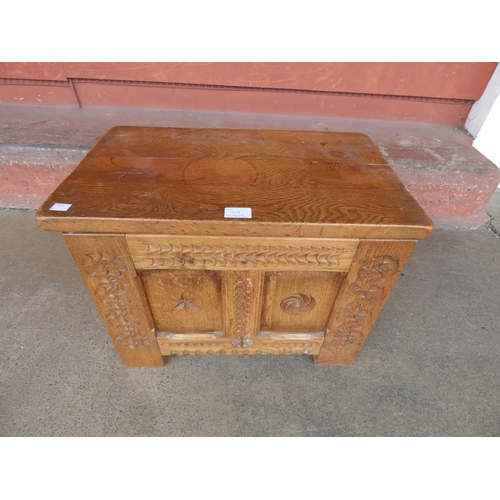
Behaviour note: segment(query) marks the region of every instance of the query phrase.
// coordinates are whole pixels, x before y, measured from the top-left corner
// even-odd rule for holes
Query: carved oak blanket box
[[[37,221],[43,230],[61,232],[123,363],[128,366],[163,366],[167,356],[205,354],[310,354],[316,364],[352,364],[418,240],[427,238],[433,230],[432,222],[366,135],[351,133],[285,131],[115,127],[108,132],[38,210]]]

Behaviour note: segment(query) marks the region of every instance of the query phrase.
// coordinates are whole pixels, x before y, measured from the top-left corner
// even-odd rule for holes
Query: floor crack
[[[486,212],[487,216],[488,216],[488,220],[485,225],[486,227],[495,237],[500,239],[500,233],[495,227],[492,222],[494,219],[494,218],[490,213]]]

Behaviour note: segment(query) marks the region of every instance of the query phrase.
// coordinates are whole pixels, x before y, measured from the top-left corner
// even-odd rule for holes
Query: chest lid
[[[190,234],[356,238],[401,238],[424,239],[432,233],[433,223],[405,187],[369,138],[364,134],[332,132],[134,127],[115,127],[106,133],[62,184],[55,190],[37,212],[37,221],[41,228],[49,231],[78,232]]]

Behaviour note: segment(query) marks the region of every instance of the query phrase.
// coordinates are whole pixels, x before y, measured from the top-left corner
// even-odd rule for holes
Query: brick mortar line
[[[315,95],[323,95],[353,97],[360,97],[397,100],[432,103],[436,103],[456,105],[459,104],[470,105],[476,101],[469,99],[464,99],[437,97],[413,96],[389,94],[379,94],[352,92],[344,92],[324,90],[304,89],[296,89],[231,85],[202,84],[186,83],[124,80],[80,78],[70,78],[65,81],[10,79],[0,78],[0,85],[54,86],[69,87],[73,84],[83,83],[113,85],[155,87],[225,91],[245,91],[270,92],[293,93]]]
[[[45,151],[52,151],[75,152],[87,154],[90,151],[91,147],[85,148],[81,148],[54,146],[46,146],[48,145],[41,146],[33,145],[35,146],[27,145],[3,144],[0,143],[0,149],[23,150],[31,150],[36,151],[40,150]]]
[[[69,87],[70,83],[68,80],[59,80],[27,79],[4,78],[0,78],[0,85],[14,85],[37,86],[48,86],[65,87]]]

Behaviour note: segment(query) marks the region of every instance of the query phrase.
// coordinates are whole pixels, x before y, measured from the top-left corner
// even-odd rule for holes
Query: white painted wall
[[[465,125],[466,130],[475,138],[477,138],[479,133],[485,122],[500,92],[500,64],[498,64],[479,101],[474,104],[470,112]]]
[[[497,97],[477,137],[473,142],[473,146],[491,161],[500,167],[500,97]]]
[[[480,100],[475,103],[470,112],[465,125],[466,130],[475,138],[473,146],[488,159],[500,167],[500,63],[492,76]]]

